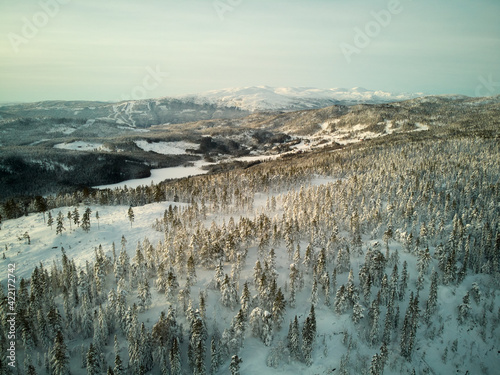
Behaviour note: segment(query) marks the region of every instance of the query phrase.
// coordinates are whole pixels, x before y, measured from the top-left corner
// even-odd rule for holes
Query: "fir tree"
[[[54,341],[54,345],[51,351],[50,356],[51,367],[54,375],[64,375],[69,374],[69,358],[63,336],[60,330],[58,330]]]
[[[231,281],[228,275],[226,274],[223,282],[221,286],[221,301],[224,306],[228,307],[232,310],[236,307],[237,303],[237,292],[235,287]]]
[[[130,206],[127,213],[129,221],[130,221],[130,224],[131,228],[134,221],[135,217],[134,212],[132,208],[132,206]]]
[[[353,307],[352,320],[355,324],[359,323],[360,320],[364,317],[363,312],[364,310],[362,306],[359,302],[356,302]]]
[[[87,373],[89,375],[96,375],[100,374],[100,367],[99,354],[96,352],[94,347],[92,343],[91,343],[86,357],[87,361],[86,363]]]
[[[91,225],[90,221],[91,209],[87,207],[82,217],[82,220],[81,225],[83,230],[88,233],[90,230]]]
[[[437,272],[433,270],[431,277],[431,283],[430,288],[429,297],[426,304],[426,309],[424,315],[424,321],[427,323],[431,322],[430,321],[430,317],[435,313],[437,306],[437,288],[438,276]]]
[[[463,298],[463,301],[461,305],[459,305],[458,310],[458,321],[461,325],[462,324],[466,321],[470,314],[471,307],[470,304],[470,295],[468,291]]]
[[[233,355],[230,363],[229,369],[231,373],[231,375],[240,375],[240,365],[243,361],[237,356],[239,355]]]
[[[379,331],[379,327],[380,305],[380,294],[381,296],[380,290],[376,298],[374,299],[371,304],[370,309],[371,329],[369,335],[369,341],[373,346],[378,340]]]
[[[345,286],[341,285],[337,291],[334,305],[335,313],[340,314],[344,313],[347,307],[346,292]]]
[[[52,230],[52,228],[54,221],[53,217],[50,211],[49,211],[48,215],[47,224]]]
[[[244,284],[242,293],[240,299],[240,303],[241,309],[245,315],[246,317],[249,313],[251,297],[249,289],[248,282],[245,282]]]
[[[215,374],[219,369],[221,365],[221,357],[220,344],[219,340],[215,337],[212,337],[211,342],[211,374]]]
[[[380,375],[382,374],[381,363],[380,364],[381,360],[379,354],[376,353],[372,358],[371,363],[369,370],[369,375]]]
[[[172,346],[169,355],[170,365],[171,371],[171,375],[180,375],[182,370],[181,365],[181,360],[179,344],[177,337],[175,337],[172,343]]]
[[[146,310],[150,307],[152,302],[152,298],[150,290],[150,287],[147,279],[143,279],[145,280],[139,285],[138,296],[139,301],[138,305],[141,312]]]
[[[408,283],[409,276],[407,270],[407,263],[405,260],[403,263],[403,269],[401,275],[399,287],[399,300],[401,301],[403,300],[405,296]]]
[[[312,329],[311,318],[308,316],[306,319],[302,332],[302,352],[305,362],[309,367],[312,363],[312,353],[314,338],[314,333]]]
[[[80,217],[78,209],[78,207],[75,207],[72,214],[73,221],[76,226],[79,226],[80,224]]]
[[[289,332],[287,337],[288,339],[288,347],[290,351],[291,356],[299,361],[301,352],[300,351],[300,335],[298,319],[296,315],[295,316],[293,322],[290,322]]]
[[[61,211],[59,211],[56,222],[56,234],[62,234],[62,231],[65,230],[63,222],[64,218],[64,217]]]
[[[281,288],[279,288],[274,301],[273,304],[272,312],[273,316],[273,320],[278,330],[282,328],[281,327],[286,309],[286,304],[284,296],[282,292],[281,293]]]

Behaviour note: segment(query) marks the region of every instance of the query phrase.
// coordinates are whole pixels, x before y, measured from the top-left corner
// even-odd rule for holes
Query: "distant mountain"
[[[146,128],[152,125],[175,123],[222,118],[234,118],[246,116],[250,112],[235,108],[207,103],[195,103],[191,100],[179,98],[161,98],[113,103],[93,101],[47,101],[4,106],[0,107],[0,121],[19,118],[34,118],[76,120],[84,121],[88,120],[137,128]]]
[[[275,88],[264,86],[209,91],[205,93],[175,97],[129,101],[114,103],[94,101],[47,101],[32,103],[13,104],[0,106],[0,122],[22,119],[42,119],[58,124],[63,123],[73,126],[71,122],[93,123],[135,128],[148,128],[153,125],[168,124],[176,124],[204,120],[241,118],[256,112],[277,112],[324,108],[334,105],[377,104],[404,100],[421,96],[421,94],[402,94],[396,95],[381,91],[372,91],[361,88],[346,89],[288,88]]]
[[[378,104],[405,100],[423,96],[423,93],[409,94],[394,94],[382,91],[369,90],[359,87],[349,89],[341,88],[323,89],[303,87],[274,88],[267,86],[254,86],[250,87],[215,90],[195,95],[187,95],[180,98],[200,104],[214,104],[218,106],[234,107],[251,112],[262,111],[284,111],[322,108],[333,105]]]

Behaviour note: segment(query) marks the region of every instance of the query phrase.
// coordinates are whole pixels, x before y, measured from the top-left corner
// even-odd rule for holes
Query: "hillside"
[[[447,139],[422,138],[360,143],[332,152],[328,150],[293,155],[224,173],[186,178],[156,185],[61,195],[31,202],[29,208],[39,212],[1,223],[0,240],[5,255],[0,264],[17,276],[16,327],[22,334],[16,342],[15,360],[23,374],[68,367],[73,374],[104,373],[110,366],[114,373],[226,374],[238,366],[241,373],[332,374],[493,373],[498,364],[500,297],[498,293],[500,269],[499,212],[500,184],[497,165],[500,153],[497,140],[451,134]],[[8,333],[7,319],[2,319],[2,335]],[[2,360],[2,372],[9,373],[8,362]],[[5,354],[7,339],[2,338],[0,346]],[[3,303],[1,312],[4,317],[9,304]],[[56,358],[50,355],[56,348],[62,355]],[[2,277],[2,286],[7,287],[7,276]],[[50,227],[49,212],[54,220]]]
[[[201,163],[203,158],[211,162],[225,161],[246,156],[273,156],[294,152],[304,152],[329,147],[333,149],[354,143],[387,137],[412,139],[425,137],[444,138],[454,135],[496,137],[500,128],[500,97],[478,98],[440,96],[418,98],[400,102],[383,104],[337,105],[319,109],[287,112],[259,112],[242,117],[244,113],[236,109],[228,110],[226,118],[200,120],[196,113],[191,114],[198,120],[179,124],[169,123],[140,128],[116,123],[118,118],[104,120],[88,119],[83,109],[80,119],[39,117],[42,112],[65,115],[69,109],[74,110],[74,103],[54,103],[53,108],[66,108],[65,113],[27,105],[21,110],[25,117],[1,121],[2,137],[0,149],[0,182],[0,202],[15,196],[51,194],[58,191],[69,192],[79,188],[117,183],[121,181],[146,177],[156,168],[180,167],[193,162]],[[176,142],[188,142],[189,146],[179,149]],[[122,106],[137,109],[141,102]],[[101,104],[101,108],[117,108],[109,104]],[[210,168],[219,170],[226,165]],[[214,104],[203,104],[210,107],[216,108]],[[183,113],[176,108],[173,113]],[[150,108],[161,108],[159,104]],[[145,144],[149,147],[138,147]]]

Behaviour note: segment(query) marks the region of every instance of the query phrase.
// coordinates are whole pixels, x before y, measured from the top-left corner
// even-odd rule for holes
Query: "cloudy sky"
[[[430,94],[500,95],[500,1],[493,0],[223,0],[0,0],[0,102],[32,101],[58,99],[118,100],[135,95],[154,97],[193,93],[222,88],[264,85],[282,87],[352,88],[357,87],[394,92],[422,92]]]

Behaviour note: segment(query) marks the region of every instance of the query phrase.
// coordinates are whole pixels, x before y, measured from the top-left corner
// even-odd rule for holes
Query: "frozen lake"
[[[146,178],[128,180],[113,184],[107,185],[94,186],[94,188],[101,189],[106,189],[123,188],[125,185],[129,188],[135,188],[142,185],[147,185],[156,184],[168,179],[182,178],[197,175],[205,174],[208,171],[201,169],[204,166],[212,164],[203,160],[202,160],[194,161],[194,165],[185,167],[183,166],[164,168],[154,169],[151,170],[151,176]]]
[[[142,185],[147,185],[156,184],[168,179],[184,178],[186,177],[204,174],[209,171],[202,169],[205,166],[215,164],[202,160],[193,162],[194,165],[186,167],[182,166],[165,168],[153,169],[151,171],[151,176],[146,178],[128,180],[113,184],[96,186],[93,188],[100,189],[107,189],[122,188],[126,186],[129,188],[135,188]],[[253,161],[274,159],[280,156],[278,155],[252,155],[226,160],[227,162],[236,161],[253,162]]]

